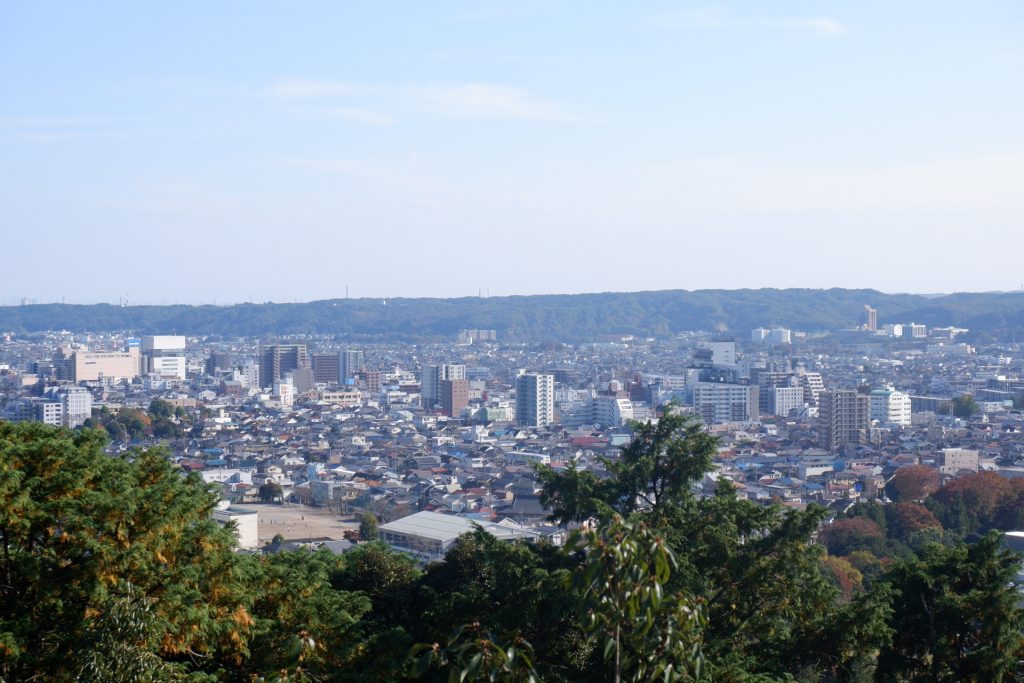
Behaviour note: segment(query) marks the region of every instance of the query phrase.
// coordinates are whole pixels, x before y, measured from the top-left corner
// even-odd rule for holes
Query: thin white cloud
[[[51,128],[102,125],[122,122],[114,119],[94,117],[0,117],[0,127],[5,128]]]
[[[445,117],[507,119],[565,122],[581,119],[559,105],[524,89],[505,85],[484,83],[442,84],[402,84],[396,85],[355,83],[342,81],[307,81],[284,81],[273,84],[267,91],[272,97],[289,100],[313,100],[333,104],[331,111],[341,117],[368,123],[388,122],[403,112],[425,112]]]
[[[305,80],[287,80],[278,82],[270,86],[268,93],[276,97],[291,98],[309,97],[340,96],[353,95],[365,91],[365,87],[348,82]]]
[[[394,119],[386,115],[369,110],[355,107],[344,106],[331,109],[330,113],[334,116],[344,119],[357,122],[378,125],[383,125],[392,123]]]
[[[670,11],[644,17],[638,22],[641,29],[662,30],[704,29],[735,30],[789,29],[821,34],[834,35],[842,33],[846,30],[841,22],[831,17],[801,17],[771,18],[740,14],[721,8],[708,7],[692,9]]]
[[[793,19],[786,19],[769,21],[768,24],[782,28],[788,28],[805,30],[817,33],[832,34],[838,34],[843,33],[845,29],[843,25],[835,19],[826,17],[811,17],[813,18]]]

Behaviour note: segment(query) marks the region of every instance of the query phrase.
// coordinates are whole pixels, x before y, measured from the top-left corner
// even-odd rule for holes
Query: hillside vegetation
[[[614,334],[660,336],[688,330],[711,330],[745,335],[757,326],[781,326],[810,332],[840,330],[858,324],[864,303],[878,308],[878,323],[912,321],[933,326],[961,325],[984,337],[1007,338],[1024,333],[1024,295],[1017,293],[967,293],[936,297],[883,293],[873,290],[760,289],[756,290],[670,290],[650,292],[455,298],[339,299],[300,303],[241,304],[230,306],[137,306],[44,304],[0,308],[0,331],[29,332],[64,329],[75,332],[134,330],[144,332],[237,336],[304,334],[335,334],[356,337],[399,340],[429,337],[450,337],[465,328],[496,329],[503,340],[538,341],[544,340],[575,341],[591,340]]]

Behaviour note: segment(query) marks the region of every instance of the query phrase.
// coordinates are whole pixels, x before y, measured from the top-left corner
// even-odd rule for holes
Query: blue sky
[[[680,288],[861,287],[918,292],[1018,289],[1024,279],[1015,263],[1024,239],[1024,4],[1017,2],[545,2],[46,2],[0,3],[0,223],[3,227],[0,305],[28,297],[46,301],[177,302],[292,301],[351,296],[455,296]]]

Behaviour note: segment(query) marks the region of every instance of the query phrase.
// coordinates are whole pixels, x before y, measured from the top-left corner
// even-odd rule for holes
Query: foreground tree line
[[[232,552],[232,532],[209,520],[217,498],[194,473],[184,477],[158,448],[108,457],[101,430],[67,431],[33,423],[0,425],[0,679],[111,681],[399,681],[403,680],[614,681],[1005,681],[1022,680],[1022,616],[1014,581],[1020,558],[1002,549],[997,534],[976,529],[970,545],[955,534],[932,533],[888,553],[884,531],[875,549],[836,546],[834,526],[858,519],[880,527],[874,507],[828,526],[817,541],[826,510],[765,507],[740,499],[725,481],[710,498],[693,494],[694,485],[711,470],[716,441],[682,416],[667,415],[656,425],[635,425],[636,438],[601,479],[586,471],[541,469],[544,499],[559,522],[599,521],[575,535],[566,548],[497,541],[481,531],[462,537],[443,561],[424,568],[378,543],[364,543],[340,558],[325,551],[256,556]],[[919,526],[918,516],[886,505],[881,517],[901,529]]]

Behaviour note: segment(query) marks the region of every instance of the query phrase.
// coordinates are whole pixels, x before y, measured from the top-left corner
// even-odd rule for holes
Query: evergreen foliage
[[[663,337],[685,330],[730,330],[741,335],[764,324],[811,331],[843,330],[859,319],[866,301],[879,309],[882,322],[916,321],[931,326],[956,326],[970,328],[973,339],[1007,338],[1024,331],[1024,298],[1018,293],[970,293],[933,297],[836,288],[827,290],[791,289],[664,291],[442,299],[414,298],[376,299],[335,299],[296,304],[263,303],[226,306],[137,306],[48,304],[0,307],[0,329],[24,333],[61,329],[73,331],[172,330],[191,334],[241,336],[304,334],[336,334],[354,338],[408,340],[423,336],[450,338],[463,328],[496,329],[501,339],[524,341],[585,341],[621,333]]]
[[[656,425],[633,425],[637,437],[603,479],[575,471],[541,470],[545,496],[560,519],[597,521],[565,549],[543,544],[503,543],[481,530],[460,537],[444,561],[423,568],[379,542],[362,543],[346,555],[303,551],[260,556],[233,553],[233,531],[209,520],[217,496],[195,475],[183,475],[158,448],[108,456],[103,430],[68,431],[34,423],[0,424],[0,672],[2,680],[185,681],[549,681],[815,681],[1020,681],[1022,615],[1014,582],[1021,558],[1003,549],[990,527],[1004,523],[1017,498],[1017,485],[994,489],[982,475],[958,479],[918,503],[862,504],[825,527],[825,509],[792,510],[746,502],[724,481],[710,498],[693,493],[709,469],[716,443],[686,417],[668,414]],[[965,544],[961,533],[977,535],[977,543]]]

